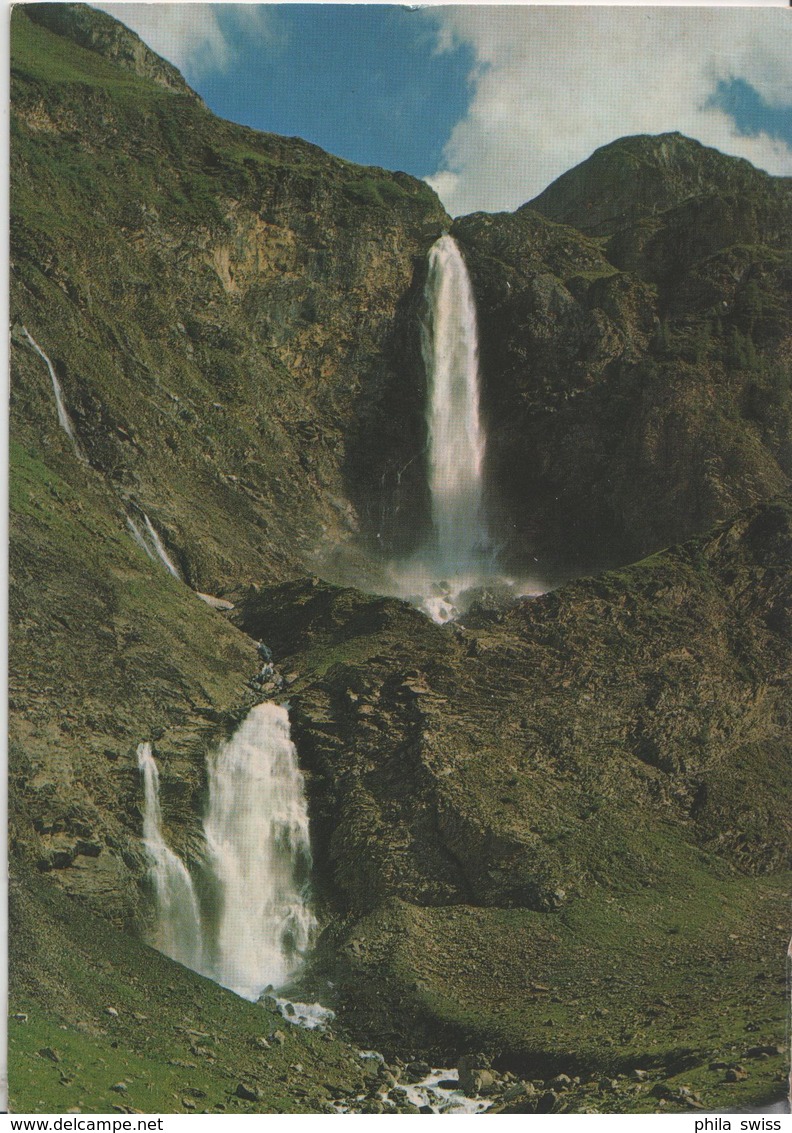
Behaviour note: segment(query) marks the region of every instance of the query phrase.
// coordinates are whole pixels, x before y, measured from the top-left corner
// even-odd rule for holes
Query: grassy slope
[[[126,1112],[321,1112],[322,1104],[340,1087],[347,1090],[364,1088],[364,1067],[347,1044],[285,1024],[281,1017],[245,1001],[150,950],[134,937],[121,933],[39,880],[25,886],[11,885],[12,968],[9,1041],[10,1111],[107,1113],[127,1106]],[[259,1095],[259,1101],[244,1100],[235,1094],[240,1083]],[[261,1040],[280,1030],[286,1041],[262,1045]],[[121,1081],[128,1088],[121,1092],[111,1089]]]
[[[73,858],[53,875],[70,891],[83,894],[99,910],[121,924],[139,917],[137,882],[144,868],[139,838],[141,794],[135,749],[142,740],[154,740],[164,784],[166,821],[175,824],[171,839],[183,844],[201,811],[196,804],[203,787],[203,752],[224,733],[230,717],[253,698],[247,684],[257,669],[255,646],[146,555],[130,538],[122,511],[97,474],[77,463],[64,436],[65,452],[55,446],[34,453],[12,443],[11,497],[9,755],[11,850],[25,866],[48,870],[63,852]]]
[[[431,190],[409,176],[349,164],[299,140],[278,138],[218,120],[190,95],[164,89],[33,23],[17,9],[12,28],[12,312],[55,361],[78,433],[93,464],[139,500],[154,519],[189,580],[205,592],[262,576],[279,579],[299,571],[325,542],[350,536],[345,514],[347,442],[368,389],[384,378],[397,303],[411,284],[414,257],[426,248],[446,216]],[[20,340],[14,354],[13,429],[41,436],[50,421],[43,365]]]

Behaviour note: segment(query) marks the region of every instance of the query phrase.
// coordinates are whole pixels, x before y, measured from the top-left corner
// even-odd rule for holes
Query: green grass
[[[199,1112],[213,1110],[229,1101],[230,1089],[221,1082],[209,1081],[203,1074],[169,1065],[169,1061],[188,1061],[191,1054],[174,1043],[170,1050],[158,1043],[156,1052],[148,1055],[124,1049],[113,1035],[115,1029],[109,1017],[105,1036],[90,1036],[42,1012],[39,1002],[21,1000],[15,1006],[29,1017],[25,1025],[12,1019],[9,1036],[10,1060],[9,1067],[13,1091],[12,1104],[16,1112],[61,1113],[75,1106],[83,1113],[103,1113],[122,1106],[130,1106],[142,1112],[188,1112],[182,1100],[187,1097]],[[149,1020],[147,1015],[137,1025],[143,1030]],[[123,1092],[112,1088],[120,1083],[124,1088]]]
[[[76,901],[67,899],[55,886],[34,877],[23,881],[15,870],[11,906],[13,940],[9,1003],[9,1088],[11,1112],[62,1113],[74,1107],[85,1113],[106,1113],[123,1106],[146,1112],[316,1112],[335,1085],[363,1087],[363,1067],[346,1043],[292,1027],[275,1014],[242,999],[147,948],[131,934],[115,930]],[[260,1092],[259,1102],[244,1101],[235,1095],[240,1082]],[[284,1033],[284,1043],[260,1044],[277,1029]],[[128,1088],[119,1092],[111,1088],[121,1081]]]
[[[655,1080],[699,1089],[708,1108],[752,1107],[783,1096],[787,1063],[786,1042],[787,1004],[784,955],[788,929],[788,876],[765,880],[714,876],[670,843],[653,847],[680,864],[670,883],[622,896],[604,891],[570,903],[561,913],[549,916],[516,909],[403,909],[406,937],[398,930],[390,938],[393,955],[387,967],[406,988],[413,986],[413,1014],[434,1019],[438,1040],[499,1051],[503,1063],[531,1077],[555,1073],[613,1075],[645,1067]],[[659,1103],[646,1091],[599,1104],[627,1112],[654,1112]],[[727,1083],[722,1069],[710,1069],[710,1062],[744,1063],[750,1074],[744,1082]],[[751,1046],[777,1044],[782,1052],[767,1058],[745,1057]],[[686,1106],[668,1103],[668,1112],[684,1111]],[[513,968],[514,956],[523,958],[519,971]]]
[[[39,82],[56,85],[75,83],[133,95],[135,99],[163,92],[163,88],[155,88],[150,80],[139,76],[133,72],[123,70],[97,53],[70,42],[68,51],[63,50],[63,38],[30,20],[18,10],[12,18],[12,36],[13,42],[12,73]]]

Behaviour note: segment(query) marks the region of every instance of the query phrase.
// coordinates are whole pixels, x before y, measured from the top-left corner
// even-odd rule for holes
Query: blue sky
[[[149,45],[175,63],[215,113],[270,132],[301,136],[340,156],[428,178],[452,213],[516,208],[602,144],[628,134],[680,131],[777,174],[792,175],[792,13],[785,7],[646,8],[490,6],[404,7],[369,5],[111,3],[100,5],[135,29]]]
[[[770,137],[782,140],[786,145],[792,147],[792,112],[789,105],[782,104],[778,106],[768,104],[751,84],[742,78],[735,78],[730,81],[719,82],[712,96],[712,105],[723,109],[732,119],[738,132],[749,137],[755,137],[764,133]]]
[[[471,94],[467,79],[475,61],[472,48],[464,43],[442,54],[436,53],[437,28],[424,14],[404,8],[331,5],[307,6],[299,4],[269,9],[264,53],[256,39],[248,38],[233,9],[218,10],[218,26],[236,45],[236,62],[231,73],[214,70],[197,78],[197,87],[211,109],[226,118],[278,134],[302,136],[331,152],[357,162],[404,170],[420,177],[434,173],[441,161],[443,146],[455,124],[466,112]]]

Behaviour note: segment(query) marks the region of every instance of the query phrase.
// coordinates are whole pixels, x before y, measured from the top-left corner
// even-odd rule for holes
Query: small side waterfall
[[[202,971],[202,934],[198,902],[190,874],[182,861],[166,844],[161,827],[161,811],[159,799],[159,772],[149,743],[141,743],[137,749],[138,763],[144,781],[143,841],[149,860],[157,913],[157,929],[152,943],[158,950],[194,970]]]
[[[487,541],[483,499],[483,466],[486,442],[479,409],[478,336],[475,302],[465,263],[454,238],[444,234],[430,249],[425,293],[427,312],[420,330],[428,388],[427,416],[429,449],[429,486],[431,494],[434,556],[440,572],[459,574],[480,563]]]
[[[146,514],[141,511],[144,527],[142,529],[132,516],[127,515],[126,522],[135,541],[154,562],[160,561],[174,578],[181,581],[181,574],[169,556],[156,529]]]
[[[287,709],[267,701],[254,707],[229,741],[208,757],[209,800],[204,823],[206,859],[199,885],[201,902],[187,867],[166,844],[162,834],[157,767],[148,743],[138,747],[138,761],[144,782],[145,799],[143,839],[150,861],[158,918],[155,948],[246,998],[256,1000],[265,988],[283,986],[295,973],[317,925],[307,899],[311,859],[304,781],[290,735]],[[310,1016],[307,1026],[320,1022],[329,1013],[318,1005],[294,1004]]]
[[[287,709],[268,701],[253,708],[234,737],[209,759],[209,803],[204,825],[210,866],[221,896],[214,962],[216,981],[248,998],[255,998],[269,985],[282,986],[293,974],[317,924],[306,899],[311,857],[304,783],[291,737]]]
[[[32,337],[26,327],[22,326],[22,330],[31,347],[44,361],[47,367],[52,384],[56,403],[59,424],[66,433],[70,440],[75,453],[80,460],[85,461],[85,457],[75,433],[74,427],[65,405],[62,389],[53,364],[49,358]]]

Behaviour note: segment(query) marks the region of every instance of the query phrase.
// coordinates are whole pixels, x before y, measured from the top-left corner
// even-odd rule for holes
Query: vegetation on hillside
[[[424,382],[418,333],[427,249],[450,221],[430,188],[404,174],[353,166],[303,141],[260,134],[214,117],[174,70],[113,19],[78,4],[17,5],[12,18],[10,809],[12,867],[11,1104],[16,1110],[322,1112],[359,1094],[375,1109],[383,1080],[356,1052],[362,1042],[403,1061],[421,1054],[455,1067],[465,1052],[520,1080],[497,1111],[677,1111],[758,1105],[783,1094],[789,875],[790,474],[792,467],[790,185],[679,136],[620,139],[513,214],[477,214],[454,221],[479,303],[490,509],[505,560],[518,569],[577,579],[531,602],[480,591],[461,622],[440,628],[407,604],[330,584],[343,575],[376,590],[383,552],[409,551],[426,533]],[[310,798],[317,906],[324,926],[305,994],[331,983],[348,1039],[281,1028],[266,1007],[249,1004],[150,950],[137,744],[154,743],[167,839],[188,864],[201,859],[206,756],[268,687],[260,676],[262,639],[281,667]],[[84,460],[58,423],[50,373],[24,328],[53,362]],[[180,577],[136,542],[131,524],[150,522]],[[223,613],[200,595],[235,605]]]

